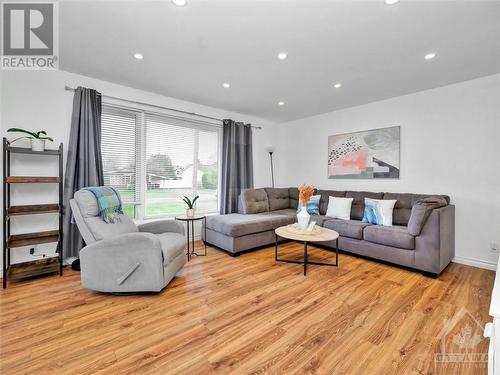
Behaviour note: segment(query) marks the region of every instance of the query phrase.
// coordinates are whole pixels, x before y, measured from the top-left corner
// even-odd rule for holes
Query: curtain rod
[[[163,106],[136,101],[112,96],[106,95],[101,94],[102,97],[123,101],[136,104],[168,110],[177,112],[190,115],[199,117],[218,121],[222,122],[224,119],[217,118],[196,113],[172,108]],[[75,91],[76,89],[66,85],[65,88],[66,91]],[[252,128],[257,129],[262,129],[262,126],[255,126],[251,125]]]

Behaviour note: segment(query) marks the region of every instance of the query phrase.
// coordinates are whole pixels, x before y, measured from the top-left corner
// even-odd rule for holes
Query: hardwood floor
[[[494,277],[493,272],[452,263],[438,279],[428,278],[418,273],[343,254],[340,255],[340,268],[309,266],[306,278],[300,265],[274,262],[274,248],[268,248],[233,258],[211,247],[207,257],[195,257],[160,294],[118,296],[95,293],[80,287],[79,273],[66,269],[63,277],[55,276],[15,283],[0,293],[0,374],[229,374],[385,374],[486,373],[485,364],[435,362],[436,355],[442,352],[442,343],[447,353],[487,353],[488,340],[482,338],[481,326],[489,321],[488,308]],[[302,245],[289,243],[281,246],[280,256],[301,258]],[[330,256],[318,250],[310,250],[310,258]],[[457,318],[452,327],[446,330],[446,320]]]

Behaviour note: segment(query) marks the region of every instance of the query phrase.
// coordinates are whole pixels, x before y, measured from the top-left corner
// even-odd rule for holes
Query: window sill
[[[139,225],[151,222],[162,220],[175,220],[175,216],[164,216],[162,217],[154,217],[142,219],[135,219],[133,220],[136,225]],[[210,213],[206,213],[203,215],[208,216],[212,216],[219,215],[219,213],[217,212],[214,212]]]

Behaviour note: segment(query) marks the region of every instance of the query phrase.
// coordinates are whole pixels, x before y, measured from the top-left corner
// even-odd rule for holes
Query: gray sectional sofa
[[[450,262],[454,256],[454,223],[455,207],[449,204],[449,196],[396,193],[318,190],[316,194],[321,194],[320,215],[312,215],[311,219],[321,226],[335,230],[340,234],[338,245],[341,250],[360,255],[419,270],[432,275],[438,275]],[[264,188],[244,190],[240,196],[239,213],[212,216],[207,219],[206,242],[224,250],[233,255],[263,246],[273,244],[275,240],[274,230],[278,227],[290,224],[295,222],[299,196],[298,188]],[[362,222],[364,210],[364,198],[397,200],[393,214],[393,226],[383,226],[367,224]],[[433,209],[427,219],[423,222],[419,235],[412,235],[407,228],[415,202],[425,197],[443,197],[446,203],[444,207]],[[352,197],[351,220],[341,220],[325,216],[330,196],[341,197]],[[333,247],[333,243],[323,243]]]

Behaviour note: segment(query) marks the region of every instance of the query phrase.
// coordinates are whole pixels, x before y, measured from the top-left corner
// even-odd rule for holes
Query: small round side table
[[[185,215],[180,215],[175,217],[175,220],[181,221],[186,223],[186,227],[187,231],[186,236],[188,262],[193,255],[200,256],[207,256],[206,239],[206,215],[194,215],[193,217],[189,217]],[[204,232],[204,236],[203,240],[204,246],[204,253],[200,254],[195,252],[195,243],[194,239],[195,235],[194,226],[194,222],[199,220],[203,220],[202,229]]]

